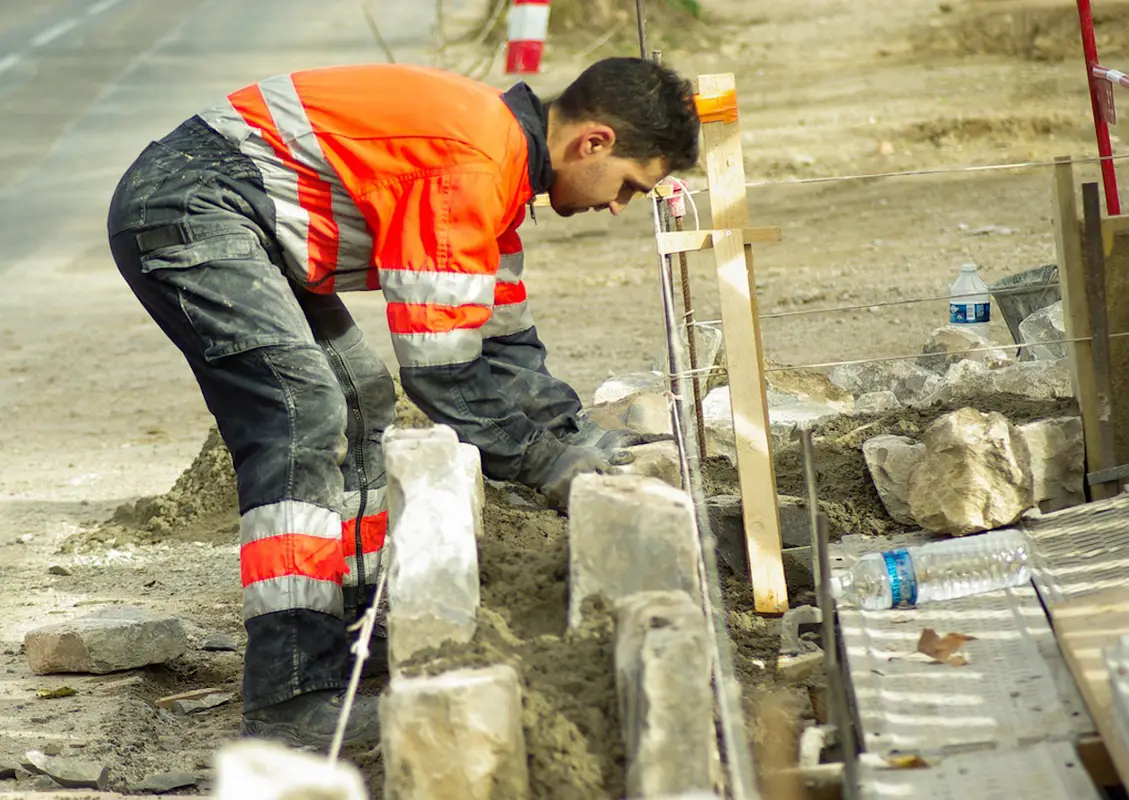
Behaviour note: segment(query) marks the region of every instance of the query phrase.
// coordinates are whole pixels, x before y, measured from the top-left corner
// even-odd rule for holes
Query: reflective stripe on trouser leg
[[[365,567],[366,583],[372,585],[377,583],[381,560],[380,554],[383,547],[387,531],[386,490],[382,488],[365,492],[365,514],[360,520],[360,539]],[[361,492],[345,492],[346,516],[352,514],[351,518],[342,519],[340,531],[342,550],[348,571],[343,578],[343,585],[354,588],[358,582],[357,559],[358,519],[355,515],[360,504]]]

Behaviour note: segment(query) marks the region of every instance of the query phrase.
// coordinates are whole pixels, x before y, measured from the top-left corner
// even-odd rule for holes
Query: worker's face
[[[631,158],[621,158],[614,155],[615,132],[609,127],[594,123],[587,123],[580,126],[571,140],[561,163],[554,163],[554,180],[549,192],[551,204],[555,212],[565,217],[591,210],[607,210],[617,216],[637,194],[648,192],[667,175],[664,161],[659,158],[644,162]]]

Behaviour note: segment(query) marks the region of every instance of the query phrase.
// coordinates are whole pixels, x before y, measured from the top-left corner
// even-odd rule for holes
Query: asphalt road
[[[234,89],[272,74],[328,64],[384,60],[364,20],[360,0],[10,0],[0,5],[0,273],[34,271],[38,259],[85,251],[103,235],[106,204],[119,176],[145,144]],[[430,40],[434,14],[429,4],[404,0],[363,0],[378,7],[382,30],[401,60],[414,60]],[[8,275],[5,292],[24,276]]]

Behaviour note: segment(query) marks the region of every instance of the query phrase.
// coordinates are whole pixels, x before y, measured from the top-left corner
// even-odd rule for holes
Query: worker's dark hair
[[[601,60],[591,65],[552,102],[564,120],[572,122],[596,121],[609,125],[616,133],[613,155],[645,161],[658,157],[666,159],[669,171],[683,171],[695,165],[698,157],[699,120],[695,109],[691,83],[672,70],[654,62],[638,58],[618,57]]]

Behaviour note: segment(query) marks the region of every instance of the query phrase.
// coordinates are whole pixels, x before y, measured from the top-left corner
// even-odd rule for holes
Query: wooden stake
[[[761,613],[783,613],[788,607],[774,469],[770,447],[770,429],[752,255],[744,241],[743,230],[748,224],[748,210],[739,126],[735,119],[704,122],[703,134],[713,228],[713,250],[717,266],[721,309],[750,577],[753,586],[755,609]],[[701,75],[698,80],[698,96],[706,98],[722,96],[735,90],[733,74]]]
[[[1095,380],[1092,342],[1087,339],[1091,336],[1090,310],[1087,296],[1086,275],[1075,193],[1072,164],[1069,157],[1057,157],[1055,166],[1054,183],[1055,229],[1066,338],[1088,340],[1068,343],[1066,347],[1076,396],[1082,415],[1088,472],[1097,472],[1117,465],[1103,459],[1101,433],[1099,395]],[[1115,484],[1102,484],[1090,488],[1090,499],[1103,499],[1117,494]]]

